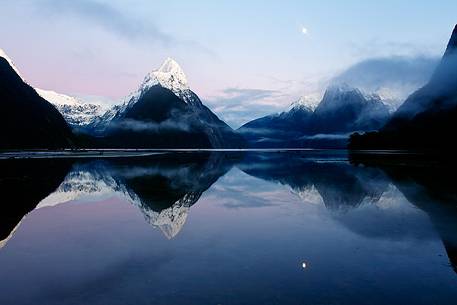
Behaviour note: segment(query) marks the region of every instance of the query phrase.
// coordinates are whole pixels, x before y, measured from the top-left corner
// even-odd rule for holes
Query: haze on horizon
[[[195,1],[149,1],[143,0],[127,1],[79,0],[69,1],[47,0],[19,0],[2,3],[0,14],[0,47],[12,58],[26,80],[34,86],[76,96],[101,96],[115,101],[134,90],[150,70],[157,68],[167,56],[175,58],[183,68],[192,88],[206,104],[234,128],[253,118],[282,110],[302,95],[318,96],[329,81],[350,67],[368,59],[382,58],[383,70],[391,59],[428,68],[443,51],[456,20],[457,2],[448,0],[441,1],[439,5],[425,1],[408,2],[391,0],[380,3],[361,3],[357,1],[288,1],[280,3],[272,1],[229,2]],[[417,84],[424,80],[416,80],[408,85]]]

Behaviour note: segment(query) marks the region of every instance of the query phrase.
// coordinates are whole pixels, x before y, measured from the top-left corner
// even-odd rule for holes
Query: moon
[[[302,26],[301,29],[302,34],[307,35],[308,33],[308,29],[307,28]]]

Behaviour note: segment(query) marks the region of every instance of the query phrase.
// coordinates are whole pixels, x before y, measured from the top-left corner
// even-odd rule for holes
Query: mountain
[[[362,135],[357,133],[351,136],[350,147],[359,149],[386,148],[417,149],[445,149],[453,146],[454,133],[457,127],[457,24],[454,29],[445,52],[438,66],[427,84],[409,96],[393,115],[391,119],[377,132],[366,133]]]
[[[66,121],[71,127],[75,128],[87,126],[96,120],[96,118],[104,114],[107,110],[102,105],[91,103],[86,103],[77,98],[49,90],[35,88],[38,94],[56,107],[63,116]]]
[[[293,139],[299,137],[309,127],[313,113],[312,107],[307,106],[300,98],[300,100],[292,104],[289,110],[278,114],[274,114],[259,118],[249,122],[240,127],[238,130],[249,143],[253,146],[262,145],[264,142],[266,145],[283,142],[286,139]]]
[[[177,235],[184,225],[190,209],[207,189],[233,166],[234,158],[227,158],[225,154],[209,153],[193,153],[177,154],[169,153],[140,158],[100,160],[76,163],[57,189],[39,202],[36,208],[54,206],[76,200],[101,200],[117,196],[132,204],[142,213],[145,219],[151,226],[159,228],[167,238],[171,239]]]
[[[20,78],[23,79],[23,78],[19,70],[15,65],[11,58],[0,48],[0,57],[6,60],[9,65]]]
[[[290,110],[282,113],[268,116],[248,122],[238,130],[245,138],[251,147],[316,147],[327,148],[346,147],[347,133],[363,130],[375,130],[384,124],[389,116],[389,107],[385,105],[379,96],[363,94],[360,90],[341,84],[328,87],[322,100],[314,110],[302,100],[294,104]]]
[[[324,153],[320,154],[311,152],[299,154],[292,152],[277,154],[269,152],[248,152],[242,161],[236,164],[238,168],[247,174],[258,178],[287,186],[303,200],[310,200],[314,203],[320,202],[328,209],[332,211],[346,212],[354,209],[366,203],[377,203],[387,187],[387,181],[379,171],[362,167],[356,167],[344,162],[334,161],[343,156],[337,154],[333,155]]]
[[[394,154],[389,152],[382,154],[369,154],[352,151],[349,156],[351,163],[357,165],[357,168],[369,168],[382,170],[388,177],[396,188],[401,192],[403,196],[419,210],[425,212],[441,239],[450,261],[450,266],[457,272],[457,228],[457,189],[455,186],[455,173],[457,169],[457,164],[453,155],[450,155],[451,158],[446,158],[440,153],[438,158],[425,154]]]
[[[359,130],[373,130],[382,126],[386,121],[389,116],[389,108],[382,101],[378,95],[365,95],[359,89],[350,87],[344,84],[339,85],[332,85],[327,89],[321,102],[314,112],[313,128],[312,129],[314,133],[330,134],[339,133],[346,133]]]
[[[233,166],[234,161],[223,154],[215,154],[204,152],[179,154],[161,154],[139,158],[111,158],[107,160],[94,160],[48,159],[0,160],[3,169],[0,173],[0,190],[11,198],[19,198],[18,204],[1,206],[0,223],[0,249],[10,240],[29,212],[36,209],[53,207],[73,201],[100,201],[116,196],[130,203],[142,213],[146,222],[152,226],[161,230],[166,237],[170,239],[176,236],[183,227],[190,209],[207,189]],[[43,180],[43,172],[49,178]],[[22,192],[25,186],[26,192]]]
[[[17,69],[12,62],[3,51],[0,51],[0,106],[2,110],[2,119],[0,122],[0,149],[26,149],[39,148],[43,149],[56,148],[63,148],[73,146],[74,138],[69,126],[56,108],[37,94],[37,92],[22,79]]]
[[[143,82],[136,91],[125,98],[121,104],[115,106],[98,119],[89,125],[90,132],[96,135],[98,140],[103,146],[112,147],[172,148],[238,148],[243,146],[244,142],[241,136],[237,134],[225,123],[203,104],[199,98],[189,87],[184,73],[178,63],[172,59],[168,58],[159,69],[153,71],[146,75]]]
[[[388,105],[392,112],[396,110],[412,92],[425,85],[428,81],[439,62],[439,58],[432,56],[417,55],[419,56],[399,56],[377,57],[362,60],[349,67],[334,77],[330,83],[344,83],[361,90],[365,92],[375,93],[381,97],[384,103]]]

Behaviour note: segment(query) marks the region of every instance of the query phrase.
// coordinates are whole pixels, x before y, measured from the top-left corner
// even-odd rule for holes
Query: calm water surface
[[[452,166],[374,162],[349,159],[345,153],[327,154],[308,152],[273,153],[178,153],[144,157],[94,159],[24,160],[0,160],[0,167],[0,304],[457,304],[457,192],[452,175],[455,171]]]

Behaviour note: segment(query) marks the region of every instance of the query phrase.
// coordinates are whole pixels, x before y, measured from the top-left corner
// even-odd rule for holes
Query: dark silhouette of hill
[[[24,82],[11,66],[5,58],[0,57],[0,107],[2,110],[2,118],[0,121],[0,149],[45,149],[68,148],[73,146],[74,139],[70,128],[62,116],[56,108],[44,99],[38,95],[34,89]]]
[[[387,175],[398,190],[400,190],[407,200],[427,214],[440,236],[447,253],[451,265],[455,272],[457,272],[457,190],[455,187],[454,178],[457,171],[457,165],[453,159],[438,160],[434,157],[430,157],[427,155],[398,155],[374,154],[354,153],[350,155],[351,162],[355,164],[362,164],[366,167],[381,169]]]
[[[351,135],[349,147],[353,149],[409,149],[432,150],[441,150],[454,147],[455,130],[457,130],[457,24],[441,61],[428,83],[410,96],[406,100],[393,115],[391,119],[379,131],[362,134],[356,133]]]

